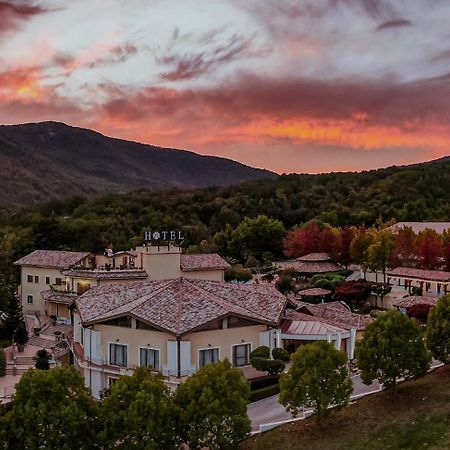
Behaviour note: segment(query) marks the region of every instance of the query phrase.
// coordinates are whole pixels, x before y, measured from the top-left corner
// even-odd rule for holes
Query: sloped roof
[[[304,255],[296,259],[299,261],[310,262],[327,261],[331,261],[331,257],[328,253],[320,252],[322,253],[315,252],[317,253],[312,253]]]
[[[337,272],[343,270],[341,266],[331,261],[304,261],[297,259],[281,263],[279,264],[284,268],[290,268],[294,270],[299,273],[312,274],[326,273],[333,272]]]
[[[304,313],[305,313],[320,319],[331,325],[348,329],[355,328],[359,330],[363,330],[367,324],[373,320],[370,316],[366,315],[358,314],[352,312],[344,305],[339,302],[334,302],[315,304],[305,303],[307,302],[296,301],[298,311]]]
[[[414,295],[412,296],[408,296],[400,299],[394,302],[393,306],[399,307],[406,308],[417,305],[425,305],[436,306],[438,299],[433,297],[425,296]]]
[[[125,269],[121,270],[117,269],[117,270],[111,269],[113,270],[72,270],[64,271],[64,275],[73,277],[77,278],[81,278],[101,280],[112,280],[131,279],[129,280],[138,279],[144,279],[148,277],[147,272],[143,270]]]
[[[77,294],[49,290],[47,291],[40,292],[44,300],[54,303],[63,304],[68,306],[72,304],[78,296]]]
[[[325,289],[319,288],[309,288],[311,289],[306,289],[299,291],[296,295],[301,297],[304,296],[308,296],[312,297],[317,296],[324,296],[332,293],[331,292],[331,291]]]
[[[404,267],[398,267],[386,273],[388,276],[399,277],[412,278],[432,281],[449,282],[450,280],[450,272],[435,270],[427,270],[414,268]]]
[[[427,229],[435,230],[438,234],[442,234],[445,230],[450,230],[450,222],[399,222],[389,227],[392,230],[397,230],[406,227],[410,227],[416,234]]]
[[[214,253],[212,254],[196,254],[188,255],[182,254],[180,257],[180,264],[181,270],[187,272],[191,271],[212,270],[228,269],[230,266],[219,254]]]
[[[15,265],[26,266],[32,266],[48,268],[63,269],[68,269],[78,263],[83,259],[92,253],[86,252],[56,251],[50,250],[35,250],[35,251],[25,256],[14,263]]]
[[[290,312],[283,320],[281,327],[281,331],[285,334],[304,335],[324,335],[349,332],[348,330],[338,326],[332,325],[316,317],[298,312]]]
[[[222,282],[179,278],[171,280],[136,282],[125,285],[109,285],[92,288],[76,300],[76,305],[83,323],[90,324],[107,320],[114,317],[129,314],[158,328],[179,336],[212,321],[230,315],[234,315],[258,322],[276,326],[279,322],[286,303],[287,299],[272,286],[254,285],[239,285]]]

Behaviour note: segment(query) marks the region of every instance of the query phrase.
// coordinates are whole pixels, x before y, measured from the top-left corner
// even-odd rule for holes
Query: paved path
[[[260,425],[270,423],[283,421],[292,419],[292,415],[286,411],[284,407],[278,402],[278,394],[249,404],[248,409],[248,415],[252,423],[252,431],[258,431]],[[353,385],[353,392],[352,396],[357,396],[368,393],[379,391],[380,387],[379,383],[375,381],[372,385],[368,386],[363,384],[358,374],[352,377]]]

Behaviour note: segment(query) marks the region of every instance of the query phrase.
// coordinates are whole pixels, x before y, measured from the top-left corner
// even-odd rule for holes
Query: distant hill
[[[164,148],[111,138],[90,130],[72,127],[62,123],[52,122],[43,122],[31,124],[0,126],[0,203],[16,205],[24,205],[65,198],[78,195],[87,196],[110,193],[124,193],[141,189],[158,190],[176,188],[187,189],[214,186],[226,186],[242,182],[264,178],[276,178],[275,174],[269,171],[252,168],[229,159],[199,155],[188,151]]]

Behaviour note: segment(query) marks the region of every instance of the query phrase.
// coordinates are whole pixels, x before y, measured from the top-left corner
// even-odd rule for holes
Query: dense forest
[[[372,225],[393,220],[402,221],[427,220],[446,221],[450,220],[450,158],[436,162],[355,173],[337,173],[314,175],[283,175],[274,180],[264,180],[244,183],[233,187],[210,188],[188,191],[174,190],[163,192],[139,191],[124,195],[112,195],[91,199],[76,197],[20,209],[4,206],[0,211],[0,248],[3,264],[8,263],[36,248],[101,251],[111,242],[116,250],[128,248],[142,242],[143,230],[151,228],[183,228],[187,236],[186,246],[191,252],[214,250],[238,259],[248,256],[239,254],[237,242],[234,250],[227,247],[227,242],[238,232],[243,236],[264,241],[264,222],[259,229],[248,230],[246,219],[263,215],[275,221],[268,225],[278,228],[276,235],[313,219],[336,227],[352,225]],[[267,242],[267,251],[274,256],[282,256],[282,238],[274,242]]]

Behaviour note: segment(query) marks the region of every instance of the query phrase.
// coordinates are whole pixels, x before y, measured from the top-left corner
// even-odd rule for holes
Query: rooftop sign
[[[144,232],[144,240],[147,242],[175,242],[179,244],[183,242],[185,238],[185,233],[181,230],[160,230],[154,231],[150,230]]]

